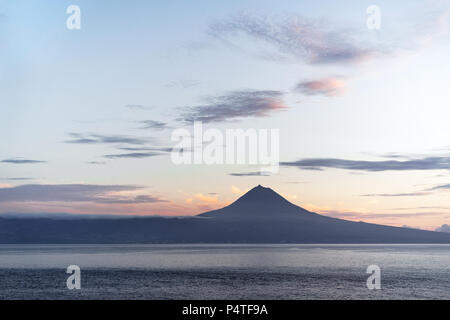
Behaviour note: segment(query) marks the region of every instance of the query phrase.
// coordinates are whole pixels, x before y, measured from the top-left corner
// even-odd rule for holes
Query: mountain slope
[[[259,185],[246,193],[230,205],[221,209],[208,212],[198,215],[200,217],[206,217],[222,219],[236,219],[240,220],[257,219],[284,220],[287,219],[298,218],[302,215],[316,215],[308,211],[291,203],[270,188],[266,188]]]

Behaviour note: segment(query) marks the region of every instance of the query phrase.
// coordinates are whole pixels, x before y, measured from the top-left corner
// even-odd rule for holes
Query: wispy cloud
[[[374,54],[374,50],[356,41],[349,32],[330,27],[327,24],[297,16],[293,16],[282,19],[272,19],[246,14],[239,14],[228,19],[215,23],[210,26],[209,33],[214,37],[231,42],[234,46],[238,46],[238,42],[237,38],[242,35],[259,42],[262,42],[276,50],[281,59],[288,57],[304,61],[311,64],[344,63],[353,63],[361,61]]]
[[[86,164],[97,165],[103,165],[107,163],[104,161],[87,161]]]
[[[203,202],[213,204],[218,202],[218,197],[215,195],[205,195],[201,193],[195,194],[195,198],[202,201]]]
[[[270,172],[264,172],[257,171],[253,172],[247,172],[235,173],[231,173],[228,175],[233,176],[239,177],[252,176],[269,176],[271,175]]]
[[[231,186],[231,192],[234,194],[242,195],[246,192],[242,190],[239,187],[235,186]]]
[[[431,190],[429,191],[444,190],[450,190],[450,184],[445,184],[443,185],[439,185],[434,187],[428,190]]]
[[[153,108],[151,106],[147,106],[138,104],[127,104],[129,105],[125,105],[125,107],[131,110],[148,110]]]
[[[140,195],[138,196],[129,198],[123,197],[114,197],[116,198],[110,197],[96,199],[96,202],[100,203],[111,204],[130,204],[151,203],[162,202],[166,202],[168,201],[164,200],[154,197],[147,195]]]
[[[65,141],[68,143],[77,144],[123,144],[142,145],[150,142],[153,140],[150,138],[132,137],[128,136],[118,135],[104,135],[89,133],[85,134],[77,133],[70,133],[69,136],[73,139]]]
[[[177,150],[176,148],[168,147],[121,147],[118,149],[128,151],[154,151],[168,153],[172,152],[173,150]]]
[[[450,169],[450,157],[427,157],[425,158],[401,161],[397,160],[377,161],[350,160],[331,158],[318,158],[302,159],[297,161],[287,162],[281,162],[280,165],[287,167],[296,167],[300,169],[311,170],[322,170],[326,168],[333,168],[350,170],[376,172],[383,171],[396,171],[419,170],[431,170]]]
[[[5,159],[0,161],[1,163],[18,164],[31,164],[46,163],[46,161],[36,160],[27,159],[21,158],[13,158],[11,159]]]
[[[110,154],[103,156],[106,158],[113,159],[132,158],[136,159],[153,157],[158,156],[166,155],[174,151],[183,152],[187,151],[183,149],[179,149],[171,147],[120,147],[119,150],[129,151],[130,152],[115,154]]]
[[[328,216],[336,218],[349,219],[353,220],[376,219],[392,219],[413,218],[418,217],[439,216],[449,214],[442,212],[423,212],[401,213],[367,213],[361,212],[343,211],[327,210],[323,210],[318,213]]]
[[[163,200],[147,195],[141,195],[129,197],[117,194],[120,192],[134,192],[143,188],[139,186],[125,185],[100,185],[78,184],[48,185],[31,184],[0,189],[0,202],[85,202],[108,203],[130,203],[159,202]]]
[[[193,88],[199,86],[200,82],[201,81],[193,80],[180,80],[178,81],[173,81],[164,85],[168,88],[177,88],[188,89]]]
[[[425,196],[433,194],[433,191],[450,190],[450,184],[446,184],[448,185],[441,185],[421,191],[405,193],[394,193],[366,194],[361,195],[361,196],[368,197],[408,197]],[[423,209],[438,208],[436,207],[420,207]]]
[[[141,130],[142,129],[155,129],[160,130],[167,129],[168,127],[167,123],[159,121],[153,120],[143,120],[138,122],[142,124]]]
[[[432,194],[429,192],[412,192],[410,193],[390,193],[372,194],[364,194],[360,196],[369,197],[407,197],[424,196]]]
[[[107,155],[103,156],[106,158],[113,159],[134,158],[135,159],[146,158],[163,155],[162,153],[156,152],[132,152],[132,153],[112,154]]]
[[[440,8],[436,8],[432,11],[426,12],[426,21],[415,26],[416,31],[419,35],[416,40],[418,48],[422,48],[427,47],[442,36],[447,36],[449,31],[450,13],[450,9],[447,4]],[[445,1],[442,2],[445,3]]]
[[[346,91],[346,82],[342,79],[330,77],[331,78],[323,78],[318,80],[306,81],[301,82],[296,86],[295,91],[302,93],[306,95],[321,95],[330,97],[340,95]]]
[[[433,209],[446,210],[450,210],[450,207],[438,206],[422,206],[418,207],[412,207],[398,208],[394,208],[390,210],[420,210],[427,209],[425,210]]]
[[[210,122],[218,122],[230,120],[234,120],[247,117],[261,117],[268,116],[271,112],[281,110],[287,108],[282,99],[283,93],[279,91],[275,91],[267,90],[263,91],[251,90],[244,90],[240,91],[234,91],[224,95],[210,98],[205,104],[201,105],[185,107],[177,120],[187,123],[191,123],[195,121]]]

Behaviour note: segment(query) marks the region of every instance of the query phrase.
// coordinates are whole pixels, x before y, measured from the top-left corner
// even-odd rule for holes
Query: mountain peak
[[[288,202],[287,200],[277,193],[270,188],[266,187],[263,187],[263,186],[259,184],[259,185],[253,188],[246,193],[237,200],[234,202],[236,203],[251,202],[267,202]]]
[[[224,208],[201,214],[200,216],[207,217],[224,217],[245,219],[250,218],[267,218],[276,219],[296,216],[300,213],[309,213],[309,212],[293,204],[276,192],[270,188],[259,185],[250,190],[230,205]]]

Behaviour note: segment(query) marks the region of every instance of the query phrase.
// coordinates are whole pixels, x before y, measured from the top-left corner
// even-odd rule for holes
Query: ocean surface
[[[0,299],[450,299],[450,245],[0,245]],[[78,265],[81,270],[81,290],[67,290],[66,281],[69,276],[66,272],[68,265]],[[368,265],[378,265],[381,271],[381,290],[368,290],[366,283],[369,276],[366,272]]]

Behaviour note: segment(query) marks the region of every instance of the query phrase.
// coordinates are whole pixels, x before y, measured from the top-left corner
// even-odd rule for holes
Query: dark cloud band
[[[72,139],[67,141],[67,143],[78,144],[124,144],[139,145],[143,145],[147,143],[153,141],[148,138],[132,137],[119,135],[109,135],[89,134],[73,133],[69,133]]]
[[[24,159],[20,158],[17,158],[13,159],[9,159],[1,160],[0,162],[4,163],[15,164],[31,164],[46,163],[46,161],[36,160]]]
[[[376,172],[385,171],[396,171],[419,170],[441,170],[443,169],[450,170],[450,157],[427,157],[425,158],[401,161],[397,160],[377,161],[372,161],[350,160],[331,158],[318,158],[302,159],[297,161],[287,162],[281,162],[280,165],[287,167],[296,167],[300,169],[311,170],[322,170],[326,168],[333,168],[350,170]]]
[[[30,184],[6,188],[0,188],[0,202],[85,202],[108,203],[130,203],[159,202],[164,201],[149,195],[141,195],[130,198],[115,194],[119,192],[139,191],[143,187],[130,185],[98,185],[76,184],[52,185]]]

